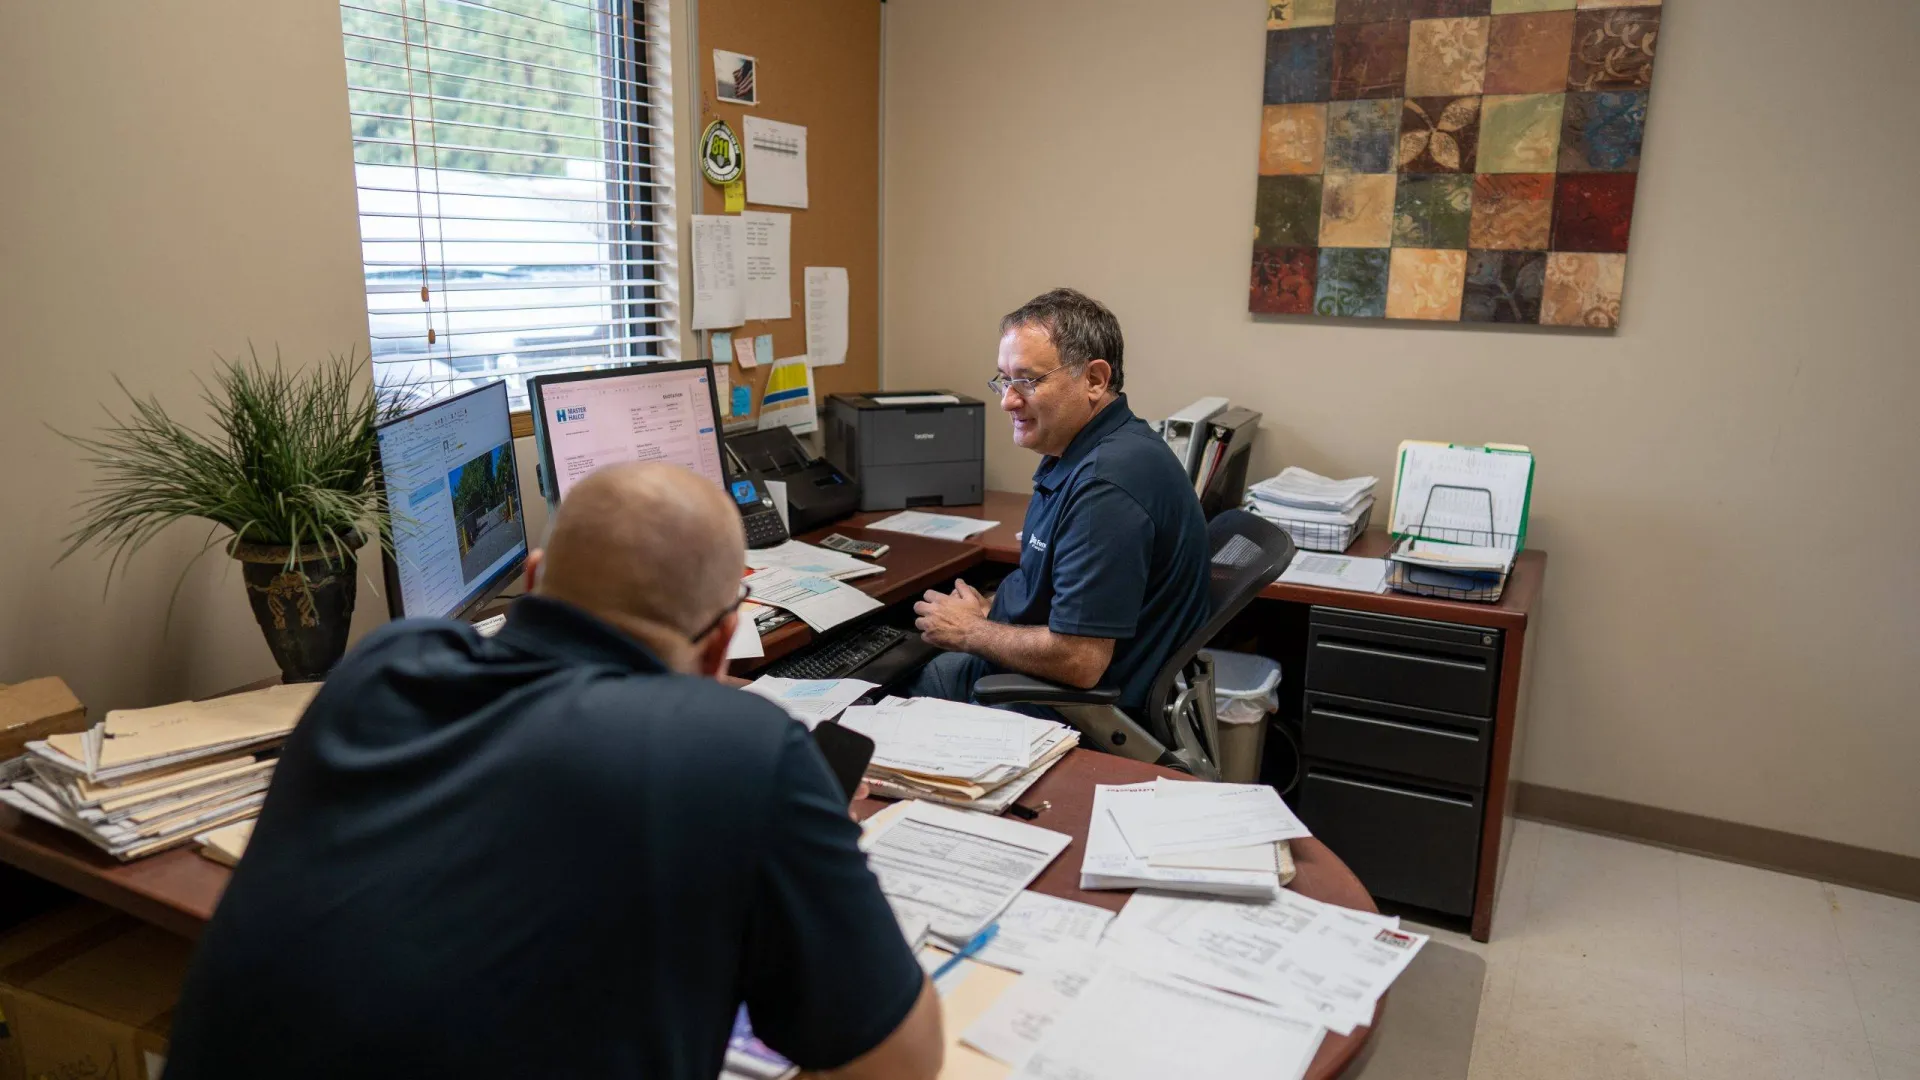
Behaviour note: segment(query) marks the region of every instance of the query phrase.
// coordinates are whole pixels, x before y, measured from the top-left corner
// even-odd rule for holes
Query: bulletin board
[[[744,139],[745,115],[806,126],[808,147],[808,209],[746,204],[748,210],[791,214],[791,317],[777,320],[751,320],[728,331],[737,339],[772,333],[775,359],[807,353],[804,267],[845,267],[848,278],[848,350],[845,364],[814,369],[816,391],[822,404],[829,393],[878,389],[880,4],[875,0],[702,0],[698,5],[699,118],[696,132],[718,117]],[[758,105],[748,106],[717,100],[713,54],[715,49],[755,58]],[[768,372],[766,364],[750,371],[730,363],[732,386],[750,386],[753,415],[757,415]],[[721,214],[725,210],[723,190],[701,179],[700,213]],[[698,334],[701,349],[708,349],[709,331]],[[697,156],[687,166],[698,172]]]

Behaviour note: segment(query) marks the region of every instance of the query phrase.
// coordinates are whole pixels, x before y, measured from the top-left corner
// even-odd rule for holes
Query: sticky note
[[[711,342],[710,349],[710,358],[715,365],[726,365],[732,362],[734,356],[730,333],[721,331],[712,331],[710,335]]]
[[[744,180],[738,180],[722,185],[724,203],[724,213],[738,213],[744,211],[746,202]]]
[[[750,410],[750,388],[745,385],[732,386],[731,393],[731,414],[737,417],[748,415]]]
[[[753,369],[757,363],[755,346],[753,340],[746,338],[741,338],[733,342],[734,356],[742,368]]]
[[[757,364],[771,365],[774,359],[773,352],[773,339],[771,334],[762,334],[753,339],[753,350]]]

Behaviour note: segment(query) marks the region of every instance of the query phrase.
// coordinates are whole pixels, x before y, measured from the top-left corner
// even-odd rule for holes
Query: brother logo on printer
[[[924,441],[931,440],[935,437],[934,433],[929,432],[927,433],[914,433],[913,437],[915,441]]]

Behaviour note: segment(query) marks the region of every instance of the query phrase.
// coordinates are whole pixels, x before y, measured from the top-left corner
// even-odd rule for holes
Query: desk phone
[[[729,489],[741,514],[748,548],[763,548],[777,545],[790,539],[787,527],[771,496],[760,481],[749,478],[729,480]]]

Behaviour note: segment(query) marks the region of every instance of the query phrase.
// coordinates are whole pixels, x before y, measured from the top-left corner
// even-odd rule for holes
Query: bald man
[[[529,558],[534,594],[518,600],[492,640],[453,620],[401,620],[370,635],[335,670],[287,743],[249,848],[203,938],[175,1017],[167,1080],[632,1077],[714,1080],[740,1004],[745,1003],[758,1037],[800,1065],[850,1080],[935,1077],[943,1057],[938,1005],[858,848],[843,794],[805,729],[768,702],[718,683],[740,600],[744,550],[739,514],[714,483],[667,464],[607,467],[578,483],[558,512],[547,550]]]

